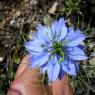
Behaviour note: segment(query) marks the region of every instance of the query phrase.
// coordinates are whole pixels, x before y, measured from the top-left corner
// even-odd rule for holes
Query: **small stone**
[[[15,20],[11,20],[10,25],[13,27],[18,28],[19,27],[19,23]]]
[[[26,9],[30,8],[30,7],[29,3],[25,3],[25,5],[24,5]],[[25,11],[24,10],[24,12],[25,12]]]
[[[89,48],[92,49],[95,45],[95,43],[91,42],[89,44]]]
[[[30,5],[37,5],[38,3],[38,1],[36,0],[31,0],[30,3]]]
[[[18,18],[21,14],[22,13],[18,10],[16,13],[16,15]]]
[[[6,43],[4,46],[6,47],[4,48],[8,48],[9,46],[10,45]]]
[[[29,0],[24,0],[24,2],[29,2]]]
[[[0,57],[0,62],[2,62],[4,58],[2,57]]]
[[[89,59],[89,64],[94,65],[95,65],[95,57],[93,57]]]

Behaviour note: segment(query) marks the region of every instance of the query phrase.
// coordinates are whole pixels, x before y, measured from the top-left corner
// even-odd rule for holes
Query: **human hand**
[[[40,72],[39,68],[32,69],[27,66],[28,64],[28,55],[24,57],[21,62],[20,66],[19,66],[16,74],[16,78],[15,79],[11,85],[11,86],[7,94],[8,95],[73,95],[73,91],[69,83],[69,80],[67,75],[63,75],[65,76],[60,80],[58,79],[55,81],[50,85],[45,85],[41,83],[40,76]]]

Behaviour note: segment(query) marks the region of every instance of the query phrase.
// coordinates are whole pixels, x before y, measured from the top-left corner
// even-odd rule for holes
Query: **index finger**
[[[68,76],[69,75],[64,75],[62,79],[61,80],[62,87],[64,94],[65,95],[74,95],[73,90],[70,84],[70,82]]]
[[[60,80],[58,79],[52,83],[52,91],[53,95],[73,95],[73,91],[70,85],[69,80],[67,75],[63,75],[65,76]]]

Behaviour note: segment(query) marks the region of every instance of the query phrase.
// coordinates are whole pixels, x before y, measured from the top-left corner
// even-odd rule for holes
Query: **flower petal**
[[[43,30],[42,36],[44,32],[44,36],[48,38],[47,39],[50,41],[52,36],[52,32],[50,27],[46,27],[42,25],[41,24],[42,32]]]
[[[43,64],[45,65],[40,66],[40,70],[42,74],[43,73],[47,70],[47,64]]]
[[[60,69],[60,67],[59,62],[58,64],[55,58],[54,70],[53,73],[53,80],[52,78],[53,81],[57,79],[59,75]]]
[[[66,50],[69,52],[69,57],[74,60],[86,60],[87,58],[87,57],[83,51],[78,47],[70,47]]]
[[[63,69],[61,68],[60,67],[59,79],[61,79],[64,75],[65,73]]]
[[[54,61],[50,61],[48,65],[47,72],[49,79],[50,83],[51,82],[57,79],[59,75],[60,69],[60,65],[58,63],[54,63]]]
[[[61,30],[60,37],[60,41],[64,39],[66,37],[67,33],[67,27],[64,25],[62,25]]]
[[[70,27],[66,30],[68,31],[68,35],[73,35],[74,33],[74,29],[71,27]]]
[[[51,27],[54,37],[56,35],[56,31],[57,23],[59,22],[55,21],[51,24],[53,25]]]
[[[66,60],[65,60],[62,65],[62,69],[68,74],[72,75],[76,75],[76,70],[77,70],[75,65],[76,63],[75,64],[70,61]]]
[[[85,38],[86,37],[82,37],[71,41],[66,45],[68,46],[78,46]]]
[[[70,47],[67,49],[71,55],[77,55],[75,56],[80,55],[85,55],[85,53],[78,47]]]
[[[45,49],[40,46],[44,44],[39,40],[33,40],[35,41],[30,41],[25,43],[25,49],[26,47],[27,51],[32,52],[40,52],[44,50]]]
[[[65,26],[64,18],[60,18],[58,22],[56,21],[52,24],[52,27],[51,27],[54,32],[54,36],[56,40],[58,39],[59,36],[61,31],[63,31],[62,34],[63,34],[64,31],[63,31],[63,28],[65,29],[64,26]],[[63,27],[62,27],[63,26]],[[63,37],[63,36],[62,37]]]
[[[57,24],[56,31],[57,33],[61,31],[62,24],[63,25],[65,25],[64,18],[60,18]]]
[[[49,43],[50,42],[50,38],[49,38],[51,34],[51,32],[50,28],[48,28],[40,24],[39,24],[37,28],[38,32],[37,33],[37,37],[41,40],[47,42],[45,43]]]
[[[78,29],[74,34],[70,35],[68,35],[66,39],[67,45],[65,46],[73,46],[71,47],[76,46],[77,46],[86,38],[84,34],[82,34]]]
[[[39,53],[39,54],[35,56],[35,55],[30,58],[30,63],[32,67],[33,68],[38,67],[45,64],[49,59],[50,54],[49,53],[41,52],[43,53]]]
[[[86,60],[87,58],[87,56],[86,55],[82,55],[78,54],[80,55],[69,55],[70,58],[74,60],[78,60],[76,61],[81,60]]]
[[[53,65],[53,61],[50,61],[48,65],[47,72],[50,83],[51,82],[53,77],[53,72],[54,66]]]

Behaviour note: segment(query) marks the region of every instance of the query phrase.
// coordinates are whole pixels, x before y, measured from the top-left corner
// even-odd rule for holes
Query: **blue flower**
[[[76,75],[76,74],[79,69],[78,61],[82,60],[86,60],[87,58],[87,57],[83,51],[81,47],[80,49],[81,42],[86,38],[84,34],[79,30],[75,30],[71,27],[67,27],[63,17],[58,20],[54,21],[50,27],[46,27],[46,26],[40,24],[37,28],[37,33],[34,34],[33,40],[26,42],[25,45],[26,48],[29,53],[30,57],[30,65],[32,68],[39,67],[42,73],[47,72],[48,78],[51,82],[57,79],[57,78],[61,78],[66,73],[72,75]]]

